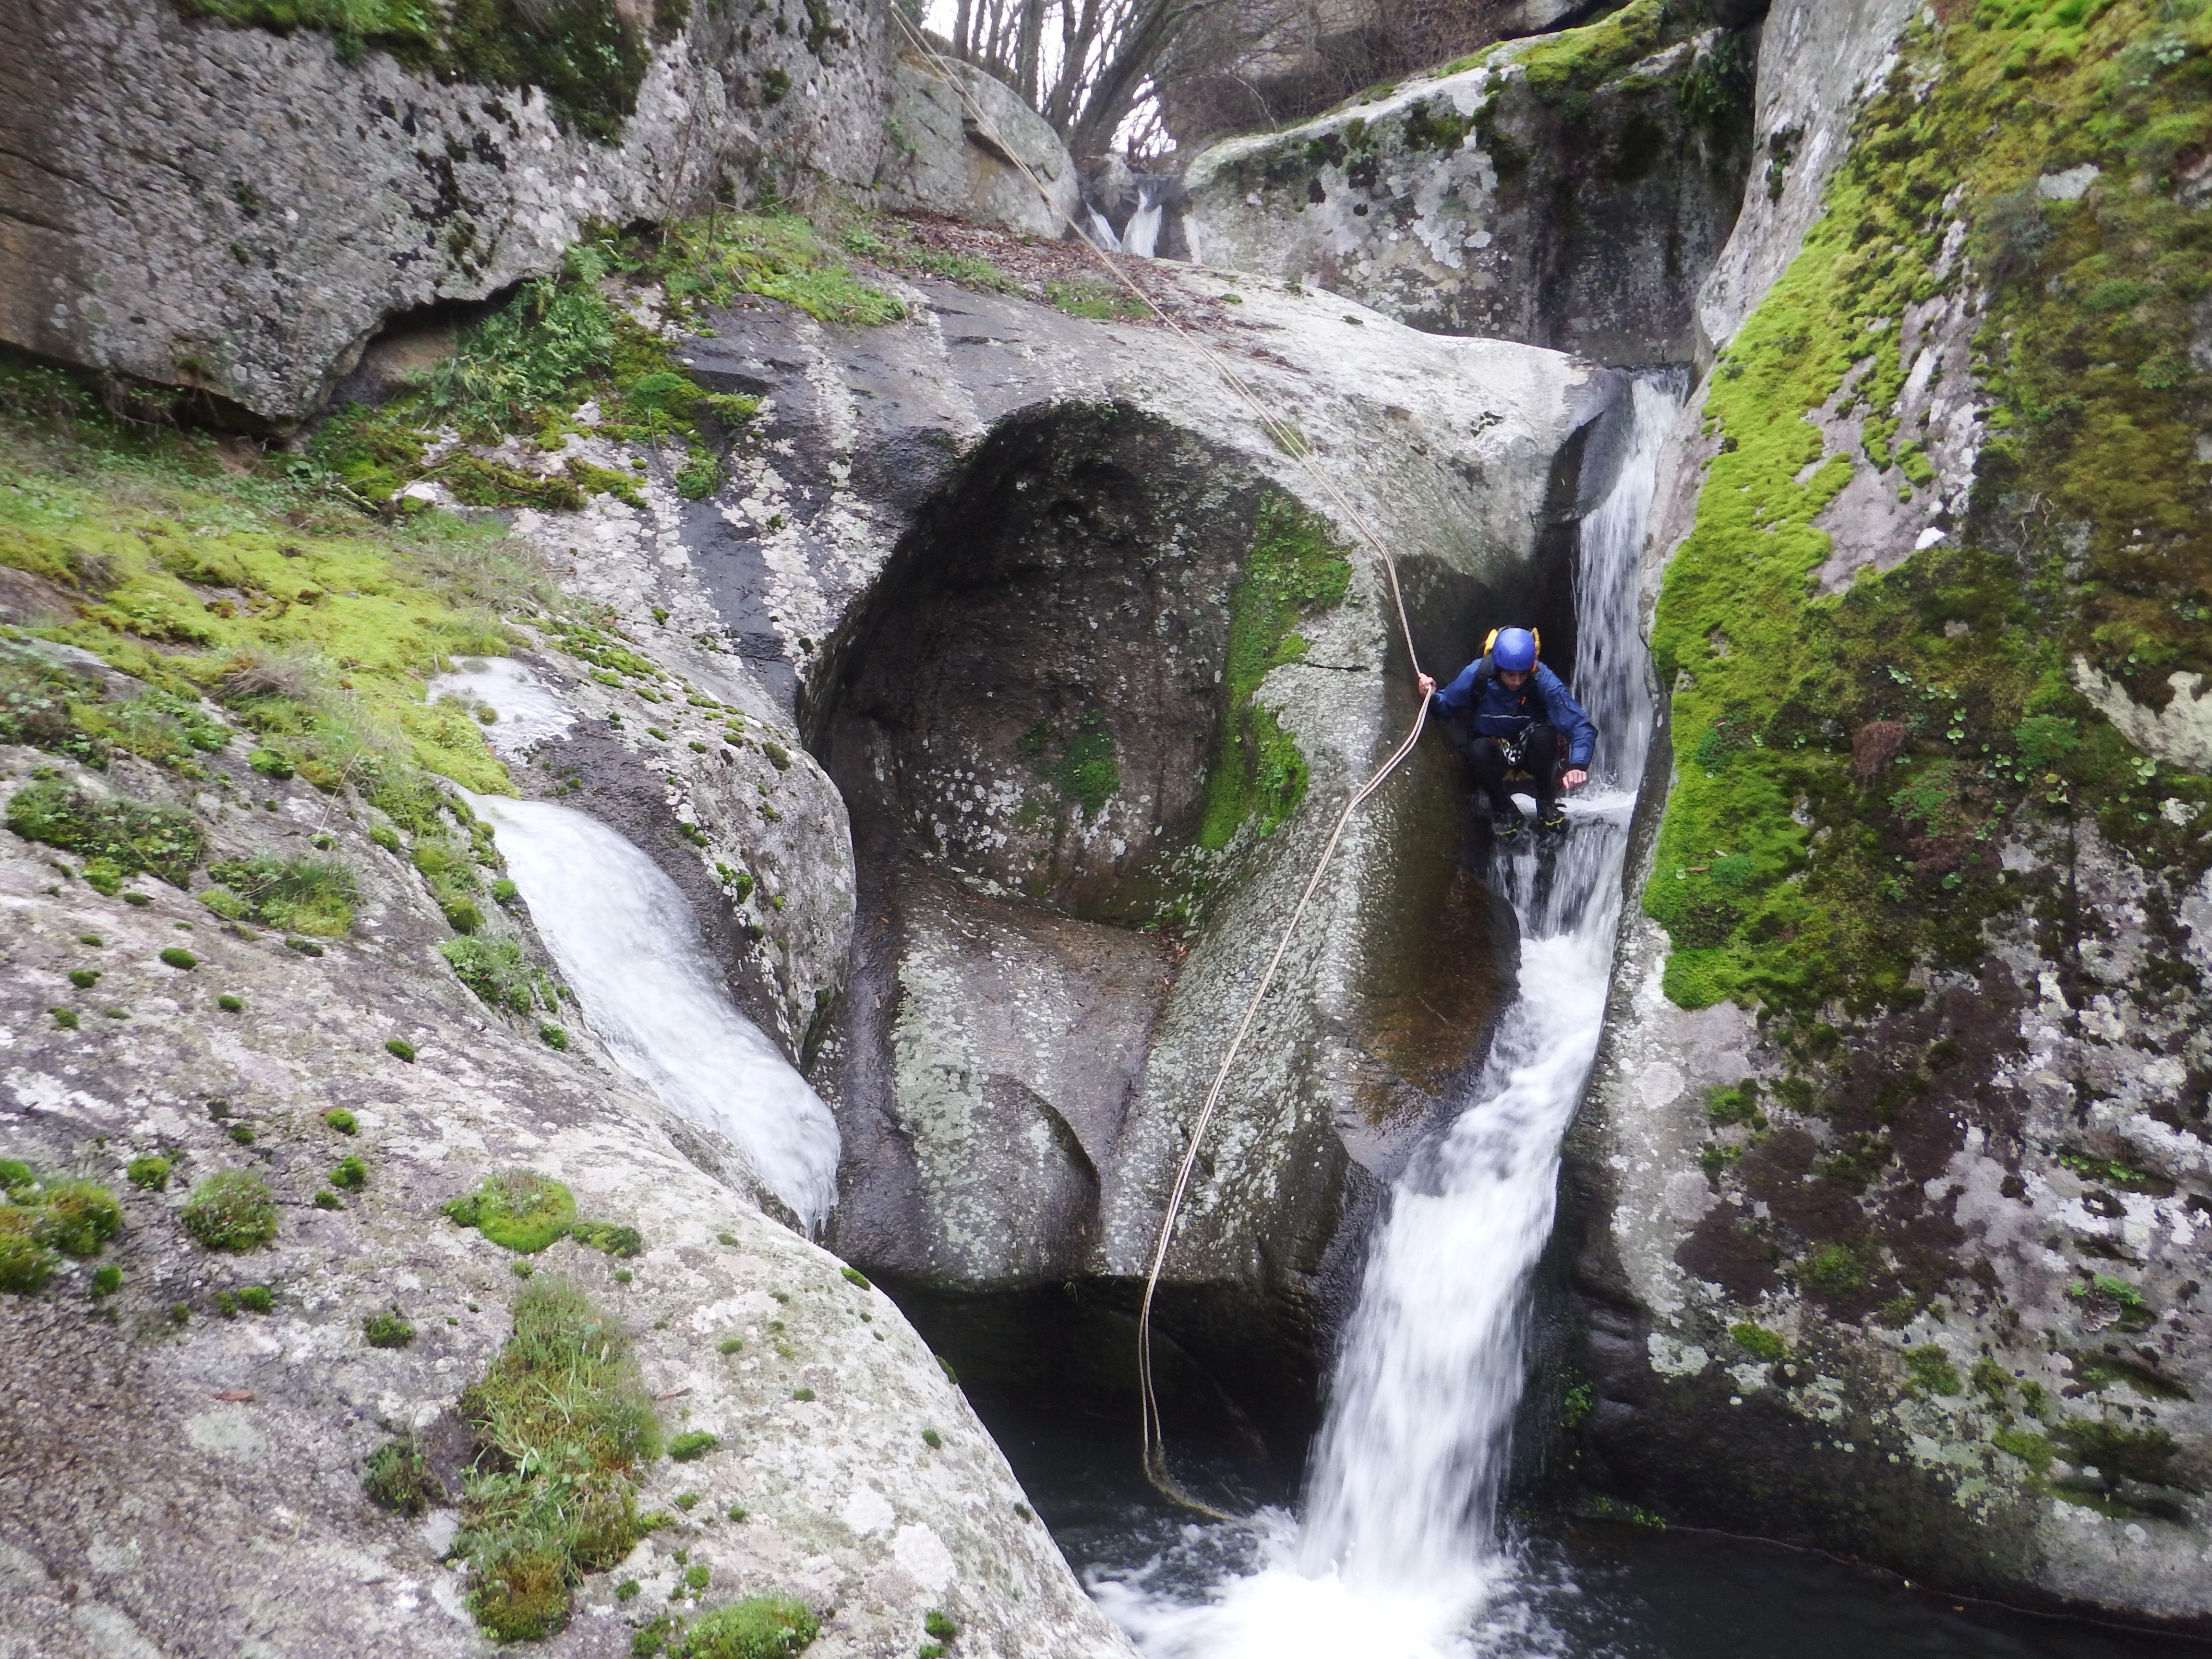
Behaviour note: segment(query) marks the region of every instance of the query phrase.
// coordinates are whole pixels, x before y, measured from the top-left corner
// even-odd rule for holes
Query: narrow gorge
[[[1569,5],[1124,7],[1103,36],[1064,0],[889,9],[869,0],[21,0],[0,22],[0,1654],[904,1658],[2168,1654],[2212,1636],[2212,3],[2187,0],[1642,0]],[[1445,681],[1501,626],[1528,626],[1599,731],[1562,833],[1499,840],[1443,717],[1337,835],[1338,816]],[[1152,1365],[1176,1501],[1139,1457],[1139,1311],[1162,1231]],[[1202,1103],[1317,862],[1327,860],[1191,1157]]]

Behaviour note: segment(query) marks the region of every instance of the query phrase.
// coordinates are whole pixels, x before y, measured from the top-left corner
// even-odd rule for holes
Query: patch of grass
[[[1118,285],[1098,278],[1080,277],[1045,283],[1045,294],[1048,303],[1069,315],[1092,320],[1131,322],[1148,319],[1152,314],[1150,308]]]
[[[1303,657],[1305,641],[1294,630],[1300,621],[1340,605],[1348,587],[1352,565],[1320,518],[1279,494],[1263,501],[1257,517],[1254,544],[1232,595],[1224,690],[1222,735],[1208,771],[1200,842],[1207,849],[1224,849],[1249,820],[1256,819],[1258,834],[1265,836],[1297,807],[1310,775],[1304,757],[1271,712],[1254,699],[1261,684],[1273,668]]]
[[[819,1622],[805,1603],[786,1597],[757,1596],[711,1609],[693,1621],[671,1651],[684,1659],[787,1659],[803,1651],[819,1635]]]
[[[210,866],[209,876],[239,901],[238,915],[288,933],[318,938],[340,938],[350,930],[360,893],[350,869],[340,860],[280,857],[263,853],[247,860],[222,862]]]
[[[125,877],[146,872],[182,889],[204,849],[204,830],[193,815],[176,808],[122,799],[94,797],[53,778],[33,782],[11,797],[7,805],[7,827],[23,838],[82,854],[105,871],[86,868],[86,879],[112,896]]]
[[[278,1220],[274,1195],[266,1182],[247,1170],[225,1169],[209,1176],[197,1184],[179,1215],[185,1230],[206,1249],[240,1253],[265,1245],[277,1236]]]
[[[490,1241],[518,1254],[532,1254],[544,1249],[568,1233],[576,1220],[574,1196],[566,1186],[524,1168],[504,1170],[485,1178],[474,1190],[446,1204],[443,1212],[459,1225],[477,1228]]]
[[[485,1633],[501,1640],[540,1639],[566,1625],[574,1589],[584,1574],[612,1566],[646,1531],[635,1506],[636,1470],[659,1449],[659,1429],[619,1321],[595,1307],[578,1286],[550,1274],[530,1282],[514,1298],[514,1331],[486,1376],[462,1395],[460,1414],[476,1429],[483,1450],[465,1485],[465,1523],[455,1546],[470,1561],[470,1607]]]

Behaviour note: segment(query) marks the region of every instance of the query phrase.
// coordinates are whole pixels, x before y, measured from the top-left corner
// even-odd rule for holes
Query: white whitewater
[[[1135,257],[1153,258],[1164,216],[1164,199],[1172,181],[1165,179],[1140,178],[1138,181],[1139,205],[1125,227],[1120,241],[1122,251]]]
[[[610,1055],[678,1115],[725,1134],[759,1178],[812,1232],[833,1206],[840,1137],[832,1114],[778,1047],[736,1008],[721,971],[702,942],[696,920],[682,891],[645,852],[593,817],[559,805],[470,794],[471,807],[494,826],[498,846],[539,933]],[[432,698],[452,696],[497,713],[486,729],[496,751],[510,760],[574,722],[574,712],[522,665],[498,659],[470,661],[431,683]]]
[[[1521,921],[1518,986],[1463,1110],[1438,1145],[1401,1178],[1372,1248],[1358,1307],[1345,1334],[1299,1527],[1279,1514],[1261,1522],[1261,1570],[1215,1586],[1204,1603],[1178,1605],[1138,1579],[1097,1585],[1100,1599],[1152,1659],[1432,1659],[1542,1650],[1550,1645],[1501,1593],[1515,1568],[1498,1534],[1497,1508],[1522,1387],[1528,1279],[1552,1230],[1560,1141],[1581,1100],[1600,1040],[1620,905],[1629,819],[1651,731],[1643,646],[1637,629],[1638,568],[1662,441],[1678,409],[1670,384],[1636,382],[1624,455],[1608,495],[1582,526],[1577,690],[1601,732],[1592,783],[1571,801],[1571,830],[1556,849],[1498,857],[1492,875]]]

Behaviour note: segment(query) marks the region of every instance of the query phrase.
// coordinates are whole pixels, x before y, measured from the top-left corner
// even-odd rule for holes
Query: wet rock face
[[[103,1182],[118,1199],[120,1228],[88,1258],[63,1257],[40,1293],[0,1292],[0,1477],[10,1492],[0,1640],[57,1659],[158,1650],[456,1656],[483,1652],[452,1547],[462,1470],[477,1452],[460,1400],[507,1340],[522,1265],[575,1282],[627,1330],[665,1435],[712,1433],[720,1443],[690,1462],[658,1457],[643,1468],[639,1505],[677,1518],[580,1586],[570,1624],[541,1645],[548,1656],[615,1653],[704,1565],[707,1604],[768,1591],[806,1600],[824,1621],[813,1652],[856,1656],[910,1651],[932,1607],[1000,1651],[1102,1658],[1130,1651],[1079,1590],[980,1424],[887,1297],[844,1278],[839,1261],[762,1214],[732,1148],[668,1117],[571,1022],[566,1052],[465,988],[436,950],[453,933],[403,856],[370,839],[368,811],[247,773],[236,741],[193,786],[126,756],[84,781],[197,815],[216,857],[316,855],[343,859],[361,890],[356,932],[304,954],[260,928],[228,929],[189,895],[146,877],[112,897],[57,868],[80,860],[0,832],[0,1024],[9,1053],[0,1155]],[[568,1237],[520,1258],[441,1212],[490,1170],[515,1165],[568,1184],[581,1217],[637,1229],[640,1253],[621,1258]],[[182,1212],[191,1194],[223,1171],[265,1181],[275,1203],[274,1238],[237,1255],[196,1243]],[[418,1433],[437,1481],[430,1510],[408,1519],[371,1503],[362,1477],[380,1445]],[[0,748],[0,787],[11,797],[50,756]],[[526,916],[495,919],[542,969]],[[134,1183],[133,1161],[160,1157],[167,1185]],[[397,1313],[410,1335],[368,1322]]]
[[[307,416],[389,315],[445,301],[478,300],[555,266],[582,224],[661,217],[698,204],[730,176],[747,191],[807,172],[865,188],[877,168],[888,90],[878,20],[861,7],[823,9],[824,25],[793,0],[772,18],[702,3],[683,31],[660,41],[623,7],[634,110],[613,103],[584,120],[539,92],[411,72],[374,42],[360,56],[319,31],[243,28],[182,16],[170,0],[31,1],[0,19],[0,126],[8,152],[25,159],[0,184],[0,260],[17,278],[0,286],[0,338],[60,361],[202,392],[238,419],[285,427]],[[605,97],[605,70],[595,67],[580,88]]]
[[[2203,1217],[2212,1206],[2205,999],[2212,922],[2202,860],[2133,833],[2152,823],[2185,831],[2200,817],[2187,731],[2075,670],[2069,721],[2142,747],[2134,775],[2161,781],[2129,815],[2051,787],[1988,806],[1972,824],[1900,837],[1893,866],[1934,888],[1924,913],[1952,925],[1892,996],[1792,1005],[1785,988],[1758,1016],[1724,1000],[1692,1011],[1669,1000],[1668,956],[1695,942],[1693,914],[1672,938],[1641,909],[1624,918],[1607,1040],[1563,1172],[1561,1278],[1583,1325],[1570,1363],[1591,1385],[1583,1474],[1672,1517],[1763,1529],[1966,1588],[2204,1627],[2212,1617],[2202,1564],[2212,1529],[2212,1346],[2205,1332]],[[1929,459],[1909,489],[1871,466],[1844,397],[1777,403],[1850,460],[1851,477],[1814,522],[1833,539],[1804,569],[1805,592],[1855,600],[1923,576],[1951,542],[2004,548],[2002,523],[1968,516],[1969,497],[1991,493],[2004,389],[1966,343],[2008,300],[1976,277],[1898,308],[1899,372],[1879,410],[1917,420]],[[1911,21],[1906,7],[1777,5],[1761,51],[1759,144],[1771,161],[1700,301],[1700,317],[1732,358],[1751,341],[1837,167],[1865,167],[1849,150],[1860,96]],[[1737,434],[1717,376],[1686,416],[1655,522],[1649,585],[1677,572],[1719,434]],[[1836,722],[1832,751],[1857,800],[1888,801],[1945,724],[1899,718]],[[1714,771],[1705,716],[1655,755],[1641,833],[1652,836]],[[1814,874],[1857,832],[1835,804],[1804,794],[1792,804]],[[1937,617],[1928,636],[1957,641],[1960,674],[1985,672],[2013,641]],[[1977,848],[2001,899],[1977,915],[1948,895]],[[1696,877],[1651,841],[1631,861],[1632,890]],[[1932,217],[1939,261],[1956,258],[1970,231],[1945,208]],[[1675,680],[1674,708],[1717,678],[1707,656]],[[2072,526],[2050,552],[2063,572],[2069,544],[2112,532],[2102,519]]]
[[[1239,462],[1129,409],[1103,404],[1036,412],[1000,425],[969,461],[959,487],[923,515],[872,594],[832,737],[833,770],[856,813],[868,797],[926,863],[1000,894],[1018,894],[1089,920],[1157,921],[1174,886],[1174,855],[1191,848],[1221,722],[1231,591],[1251,537],[1258,479]]]
[[[1230,139],[1200,155],[1187,170],[1183,225],[1194,259],[1265,272],[1356,298],[1423,330],[1528,341],[1622,365],[1683,362],[1695,356],[1694,295],[1729,235],[1749,163],[1750,82],[1745,37],[1719,29],[1668,42],[1659,28],[1624,24],[1654,9],[1632,6],[1617,18],[1533,46],[1554,55],[1588,36],[1571,66],[1531,61],[1527,44],[1493,49],[1475,68],[1404,83],[1387,94],[1278,133]]]

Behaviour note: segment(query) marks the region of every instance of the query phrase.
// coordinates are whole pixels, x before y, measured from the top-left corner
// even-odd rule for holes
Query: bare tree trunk
[[[969,57],[969,36],[972,0],[958,0],[952,40],[954,56],[964,60]]]
[[[1067,136],[1069,149],[1078,156],[1099,153],[1110,144],[1115,130],[1134,106],[1147,75],[1179,33],[1200,14],[1212,9],[1219,0],[1139,0],[1109,59],[1090,88]]]
[[[1038,103],[1038,88],[1042,31],[1044,0],[1023,0],[1017,71],[1019,93],[1035,108]]]

